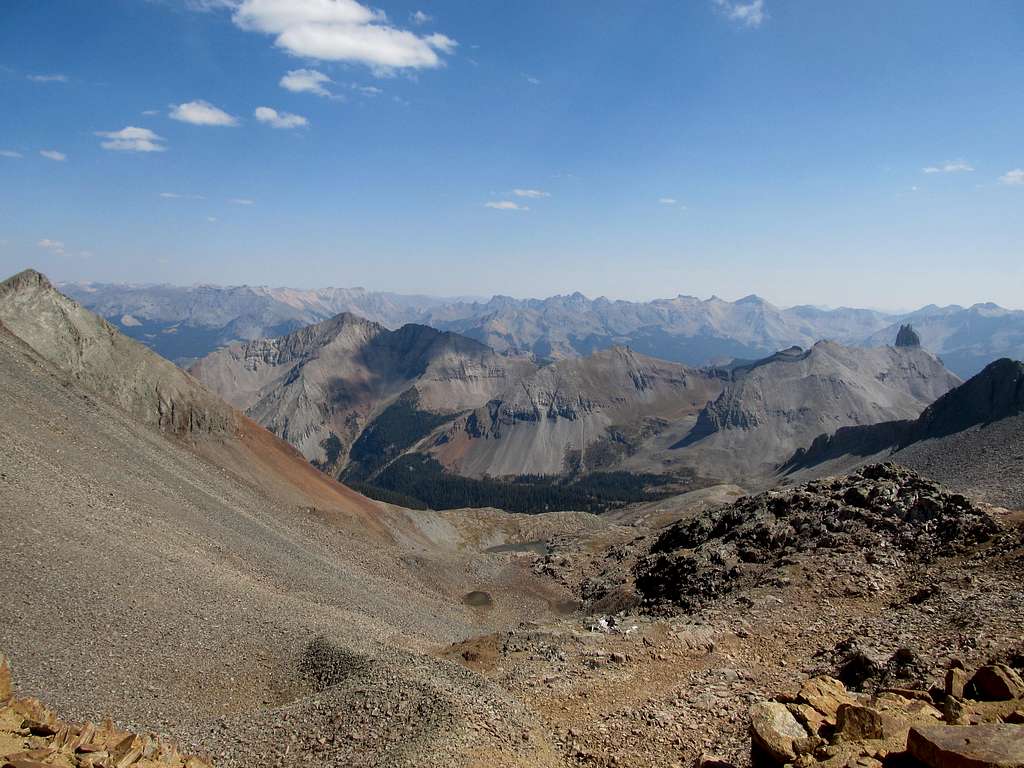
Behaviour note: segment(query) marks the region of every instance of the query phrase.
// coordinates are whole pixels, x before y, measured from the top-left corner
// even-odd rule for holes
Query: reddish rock
[[[1024,682],[1018,673],[1002,663],[980,667],[966,686],[966,695],[970,698],[983,701],[997,701],[1024,698]]]
[[[1008,724],[989,724],[972,726],[917,726],[911,729],[908,737],[907,750],[908,754],[930,768],[1024,768],[1024,726]]]

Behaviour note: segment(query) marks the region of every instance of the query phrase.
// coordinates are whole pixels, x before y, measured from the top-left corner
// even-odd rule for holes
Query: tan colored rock
[[[944,688],[946,695],[958,698],[963,698],[968,679],[966,671],[961,668],[953,667],[946,671]]]
[[[970,698],[983,701],[999,701],[1020,698],[1024,698],[1024,681],[1016,671],[1004,664],[997,664],[983,666],[977,670],[966,686],[966,695]]]
[[[143,752],[145,747],[145,741],[142,737],[133,734],[127,736],[118,743],[111,753],[114,768],[126,768],[139,759]]]
[[[907,750],[909,754],[930,768],[1024,768],[1024,726],[1008,724],[988,724],[973,726],[918,726],[911,729],[908,738]]]
[[[857,702],[856,696],[848,691],[839,680],[826,676],[819,676],[806,681],[802,685],[797,698],[799,702],[805,703],[821,713],[828,725],[835,725],[837,713],[840,706],[844,704],[853,704]]]
[[[877,710],[867,706],[852,704],[844,704],[839,709],[837,715],[837,739],[841,741],[855,741],[881,739],[886,738],[886,730],[893,731],[892,725],[887,729],[884,715]]]
[[[799,754],[810,752],[816,741],[794,716],[784,704],[777,702],[759,702],[751,707],[750,713],[751,721],[751,736],[755,745],[769,757],[781,764],[793,761]]]
[[[9,659],[4,655],[0,653],[0,705],[6,704],[13,698],[13,686]]]

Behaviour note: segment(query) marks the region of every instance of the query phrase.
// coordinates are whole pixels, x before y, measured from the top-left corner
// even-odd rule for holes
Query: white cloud
[[[15,159],[23,157],[21,153],[11,150],[0,150],[0,157],[15,158]]]
[[[488,208],[499,210],[522,211],[530,210],[529,208],[521,205],[513,201],[494,201],[483,204]]]
[[[205,197],[201,195],[189,194],[183,194],[171,192],[160,192],[159,197],[167,199],[182,199],[205,200]]]
[[[292,92],[307,92],[326,97],[332,96],[324,86],[332,82],[331,78],[325,74],[315,70],[305,69],[288,71],[280,80],[280,86]]]
[[[437,53],[451,54],[457,45],[456,41],[442,34],[432,34],[424,37],[392,26],[382,11],[371,9],[354,0],[243,0],[233,15],[233,22],[240,28],[275,35],[275,45],[298,57],[329,61],[343,61],[368,65],[380,76],[398,69],[428,69],[443,66],[443,61]]]
[[[674,205],[678,202],[676,199],[668,197],[663,197],[658,200],[659,204],[668,205]]]
[[[47,149],[45,150],[40,150],[39,154],[43,157],[49,159],[56,161],[64,161],[68,158],[65,154],[59,151],[51,149]]]
[[[225,9],[233,9],[237,4],[236,0],[185,0],[185,5],[189,10],[201,12],[208,12]]]
[[[422,25],[427,24],[433,21],[433,17],[420,10],[410,13],[410,22],[416,25]]]
[[[164,139],[148,129],[131,126],[127,126],[119,131],[111,132],[96,132],[96,135],[108,139],[100,144],[104,149],[116,151],[149,152],[161,152],[166,150],[166,146],[161,143]]]
[[[211,223],[215,223],[219,220],[217,218],[212,216],[207,216],[207,221]]]
[[[58,241],[45,238],[38,241],[37,246],[49,251],[54,254],[63,256],[66,252],[65,245],[62,241]]]
[[[961,159],[949,161],[939,165],[929,166],[922,169],[925,174],[966,172],[971,172],[975,170],[967,161]]]
[[[279,113],[275,109],[268,107],[262,106],[255,109],[254,116],[258,121],[279,129],[288,129],[307,126],[309,121],[304,117],[299,115],[283,112]]]
[[[195,125],[208,126],[236,126],[239,120],[215,106],[203,100],[197,100],[177,105],[172,107],[169,116],[173,119]]]
[[[513,194],[518,197],[537,199],[551,197],[550,193],[544,191],[532,189],[514,189]]]
[[[68,82],[68,76],[61,74],[32,74],[27,75],[27,79],[33,82],[40,83],[49,83],[53,82],[66,83]]]
[[[141,114],[145,116],[155,116],[161,113],[160,112],[159,110],[144,110]]]
[[[1024,169],[1014,169],[1001,176],[999,180],[1002,184],[1014,186],[1024,185]]]
[[[540,85],[541,81],[538,78],[524,75],[525,80],[532,85]]]
[[[365,86],[353,83],[349,86],[352,90],[363,95],[374,96],[384,93],[383,89],[373,86]]]
[[[248,206],[254,204],[254,200],[243,198],[232,198],[227,201],[230,203],[238,205],[244,205]]]
[[[736,0],[714,0],[715,5],[720,8],[727,18],[749,27],[758,27],[767,19],[767,14],[764,8],[764,0],[752,0],[748,2],[740,2]]]

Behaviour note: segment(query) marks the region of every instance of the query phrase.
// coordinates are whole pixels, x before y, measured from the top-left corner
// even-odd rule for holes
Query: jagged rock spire
[[[900,326],[895,343],[895,347],[921,347],[921,342],[920,337],[910,324],[905,324]]]

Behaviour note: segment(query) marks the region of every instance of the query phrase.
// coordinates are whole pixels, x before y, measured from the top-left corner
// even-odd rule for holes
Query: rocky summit
[[[999,530],[992,518],[962,495],[945,492],[939,485],[894,464],[868,465],[854,475],[811,482],[798,488],[770,490],[670,527],[655,540],[648,555],[637,564],[636,587],[646,601],[671,603],[687,610],[696,609],[712,598],[753,584],[794,556],[825,550],[863,553],[870,559],[901,567],[913,567],[911,563],[951,555],[990,540]]]

